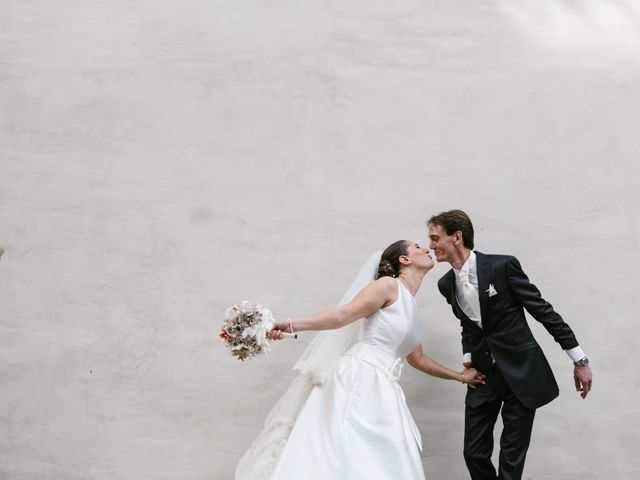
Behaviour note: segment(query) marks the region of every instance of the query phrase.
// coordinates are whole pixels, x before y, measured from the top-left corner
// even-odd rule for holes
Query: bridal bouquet
[[[258,304],[247,301],[244,301],[238,305],[233,305],[226,310],[224,316],[224,322],[219,335],[225,343],[231,350],[232,355],[243,361],[247,359],[271,350],[266,335],[274,326],[274,317],[270,310]]]

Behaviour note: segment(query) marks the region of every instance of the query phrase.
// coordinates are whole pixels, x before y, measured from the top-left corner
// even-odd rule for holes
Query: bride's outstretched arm
[[[362,289],[350,303],[310,315],[277,322],[269,336],[275,339],[280,339],[279,331],[290,333],[308,330],[327,330],[341,328],[359,319],[369,316],[381,308],[394,302],[397,296],[397,280],[390,277],[383,277],[371,283]]]
[[[413,367],[425,373],[438,378],[455,380],[468,385],[472,388],[476,388],[476,385],[483,384],[485,376],[481,374],[472,368],[465,369],[461,372],[457,372],[441,365],[434,360],[424,354],[420,344],[412,353],[407,356],[407,362]]]

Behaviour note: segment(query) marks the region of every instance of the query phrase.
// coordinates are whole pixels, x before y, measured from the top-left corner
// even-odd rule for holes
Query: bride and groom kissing
[[[310,330],[319,331],[294,367],[299,374],[270,412],[263,429],[236,467],[236,480],[326,480],[409,480],[425,478],[420,456],[421,437],[398,383],[404,359],[413,367],[429,375],[466,384],[464,458],[472,480],[521,479],[536,410],[558,396],[559,390],[548,362],[527,324],[525,310],[543,326],[573,361],[575,387],[585,399],[592,386],[592,375],[587,359],[571,328],[543,297],[524,272],[518,260],[513,256],[484,254],[474,250],[474,233],[471,220],[462,210],[453,210],[434,215],[427,221],[429,248],[402,239],[367,260],[337,307],[318,313],[277,322],[269,335],[271,339],[282,339],[282,334]],[[421,329],[415,296],[426,273],[433,268],[432,250],[438,262],[448,262],[452,267],[438,282],[438,287],[461,325],[463,370],[450,370],[423,353],[421,342]],[[500,412],[503,420],[498,470],[491,461],[494,425]]]

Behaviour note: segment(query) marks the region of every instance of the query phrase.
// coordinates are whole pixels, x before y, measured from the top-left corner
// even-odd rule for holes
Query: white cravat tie
[[[465,306],[469,308],[473,314],[472,320],[477,321],[481,325],[481,320],[479,300],[478,290],[470,283],[468,271],[460,270],[457,274],[459,280],[462,286],[460,293],[463,300],[466,305],[462,305],[464,310]]]

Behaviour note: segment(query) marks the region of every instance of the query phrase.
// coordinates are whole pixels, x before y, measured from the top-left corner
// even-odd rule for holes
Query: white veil
[[[299,373],[290,384],[288,388],[269,413],[265,421],[264,427],[237,465],[234,480],[268,480],[272,474],[300,410],[314,387],[322,387],[333,364],[345,351],[359,339],[362,322],[356,321],[341,329],[322,331],[317,334],[294,365],[293,369]],[[343,305],[350,302],[360,290],[375,279],[383,251],[377,251],[369,257],[360,269],[354,280],[341,299],[338,305]]]

